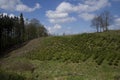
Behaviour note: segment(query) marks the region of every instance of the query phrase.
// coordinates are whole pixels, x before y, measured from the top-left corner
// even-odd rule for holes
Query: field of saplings
[[[26,57],[30,58],[31,59],[37,59],[42,61],[49,60],[64,62],[70,62],[79,63],[81,61],[85,61],[89,59],[90,57],[94,61],[99,65],[100,65],[105,62],[106,63],[109,65],[113,65],[118,66],[120,59],[120,32],[118,31],[115,32],[111,31],[110,32],[98,33],[94,33],[86,34],[88,33],[78,35],[66,36],[61,36],[49,37],[42,39],[40,39],[40,46],[36,48],[36,49],[32,51],[27,54],[26,53]]]
[[[94,33],[87,33],[75,35],[57,36],[52,36],[34,39],[28,42],[23,46],[12,51],[0,59],[0,79],[5,80],[120,80],[120,31],[108,31],[110,32]]]

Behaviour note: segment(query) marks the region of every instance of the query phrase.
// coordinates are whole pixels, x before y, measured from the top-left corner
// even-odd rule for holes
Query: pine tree
[[[25,42],[25,28],[23,15],[21,12],[20,17],[20,28],[21,32],[20,35],[22,43],[24,40]]]

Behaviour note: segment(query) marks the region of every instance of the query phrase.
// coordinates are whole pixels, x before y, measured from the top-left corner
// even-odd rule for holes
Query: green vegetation
[[[23,76],[25,80],[119,80],[120,78],[120,32],[119,30],[117,31],[112,31],[100,33],[87,33],[75,35],[63,36],[57,36],[42,38],[35,39],[29,42],[29,43],[22,47],[9,53],[8,57],[2,58],[0,61],[0,68],[3,70],[18,74],[19,76]],[[11,79],[6,79],[9,80]]]
[[[5,80],[25,80],[25,77],[24,77],[12,72],[8,72],[0,70],[0,79]]]
[[[7,49],[7,52],[10,48],[11,50],[11,47],[22,44],[23,43],[32,39],[38,38],[41,37],[45,36],[44,37],[48,35],[46,28],[36,19],[32,19],[31,22],[30,20],[28,24],[27,20],[25,24],[24,18],[22,13],[21,12],[20,17],[17,16],[11,17],[7,15],[4,15],[0,13],[0,58],[2,54],[3,55],[4,55],[3,52],[4,54]]]
[[[99,65],[101,65],[104,61],[108,61],[106,62],[111,65],[116,64],[117,66],[120,58],[120,33],[116,31],[117,32],[111,32],[97,33],[85,34],[70,36],[61,36],[49,37],[41,39],[40,43],[41,45],[37,49],[32,51],[28,54],[26,54],[26,58],[27,57],[31,59],[36,59],[41,61],[50,60],[64,62],[72,62],[79,63],[82,59],[82,61],[86,61],[87,59],[91,58]]]

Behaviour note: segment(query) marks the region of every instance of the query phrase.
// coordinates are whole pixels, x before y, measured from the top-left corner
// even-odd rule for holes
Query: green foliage
[[[119,75],[115,75],[117,76],[114,76],[114,80],[120,80],[120,76]]]
[[[35,38],[44,37],[48,35],[46,28],[41,24],[39,22],[37,23],[34,21],[30,23],[25,25],[25,23],[24,18],[22,13],[20,14],[20,18],[15,16],[16,17],[10,17],[7,15],[0,14],[0,55],[2,51],[3,54],[4,52],[5,51],[12,48],[13,46],[24,43],[24,42]]]
[[[62,36],[58,36],[42,38],[35,39],[30,41],[29,43],[22,47],[15,50],[10,53],[11,55],[7,57],[0,60],[0,68],[3,72],[1,73],[2,75],[5,71],[5,78],[9,79],[8,78],[6,74],[12,74],[12,76],[16,76],[17,75],[22,77],[26,80],[115,80],[119,80],[120,72],[120,52],[120,42],[120,31],[112,31],[108,32],[100,33],[82,34],[78,35]],[[110,62],[111,66],[107,64],[109,64]]]
[[[1,70],[0,71],[0,79],[3,80],[25,80],[25,77],[22,76],[12,72],[8,72]]]
[[[91,58],[99,65],[101,65],[104,61],[108,61],[108,64],[111,65],[113,64],[117,66],[120,60],[116,57],[118,56],[119,58],[120,54],[119,55],[120,47],[119,49],[120,42],[120,35],[119,31],[109,31],[111,32],[97,33],[85,34],[69,36],[60,36],[50,37],[44,38],[40,40],[40,47],[37,48],[29,53],[26,54],[26,58],[27,57],[31,59],[37,59],[42,61],[49,60],[65,62],[73,62],[77,63],[81,61],[81,60],[84,61],[89,60],[87,59]]]
[[[31,23],[26,24],[26,36],[27,40],[30,40],[36,38],[48,36],[48,34],[46,28],[45,29],[44,25],[42,25],[37,19],[33,19],[29,22]]]

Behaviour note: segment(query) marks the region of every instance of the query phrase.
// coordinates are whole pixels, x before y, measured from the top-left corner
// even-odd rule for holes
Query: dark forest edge
[[[26,20],[25,22],[22,12],[18,18],[18,16],[10,17],[7,15],[3,15],[1,12],[0,17],[0,52],[1,54],[0,55],[4,55],[2,53],[3,53],[7,50],[11,49],[11,47],[22,44],[26,42],[35,38],[43,37],[48,36],[48,34],[47,30],[37,19],[33,19],[29,21]]]

